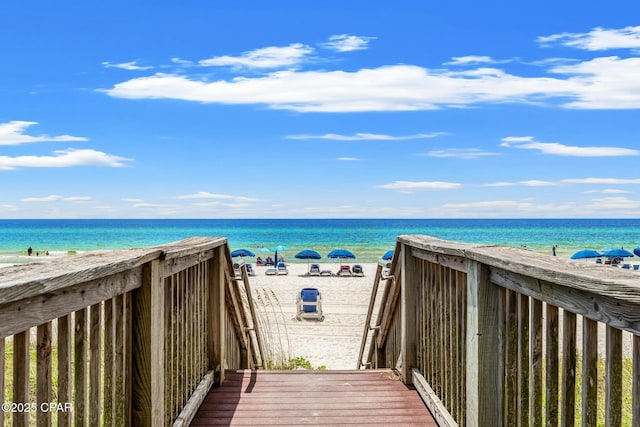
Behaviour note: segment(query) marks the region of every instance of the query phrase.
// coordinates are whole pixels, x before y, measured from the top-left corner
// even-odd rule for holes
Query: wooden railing
[[[475,245],[445,241],[425,236],[407,235],[398,238],[393,262],[388,265],[380,262],[357,367],[397,367],[405,382],[414,384],[440,425],[495,426],[573,426],[580,416],[582,426],[640,426],[640,273],[588,263],[577,263],[516,248]],[[374,323],[371,315],[376,298],[381,305]],[[386,283],[382,297],[377,296],[378,281]]]
[[[251,307],[252,301],[248,278],[236,279],[226,238],[191,238],[179,242],[151,248],[116,251],[93,252],[35,264],[0,269],[0,403],[4,403],[0,416],[0,425],[77,426],[141,426],[188,425],[211,386],[224,380],[224,369],[263,367],[261,338]]]

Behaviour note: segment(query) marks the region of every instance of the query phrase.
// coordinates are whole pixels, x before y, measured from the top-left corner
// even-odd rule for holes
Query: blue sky
[[[640,5],[635,1],[585,2],[461,2],[375,1],[194,1],[184,2],[3,2],[0,6],[0,42],[3,65],[0,70],[0,218],[159,218],[513,217],[639,217],[640,208]]]

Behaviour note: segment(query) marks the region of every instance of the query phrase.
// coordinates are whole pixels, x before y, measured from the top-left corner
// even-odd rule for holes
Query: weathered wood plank
[[[71,386],[72,382],[71,375],[71,368],[72,354],[71,350],[72,336],[71,314],[58,318],[57,323],[58,370],[58,389],[57,402],[71,402]],[[63,427],[67,427],[71,425],[71,411],[57,411],[58,426]]]
[[[587,318],[583,318],[583,344],[582,351],[583,355],[582,370],[582,410],[583,426],[595,426],[597,422],[598,380],[597,372],[598,368],[598,323]]]
[[[45,294],[29,297],[16,301],[10,302],[0,306],[0,336],[8,336],[36,325],[41,324],[113,297],[122,293],[127,292],[140,286],[140,276],[142,271],[138,268],[122,272],[109,277],[93,280],[80,284],[49,291]]]
[[[628,302],[615,298],[613,293],[609,293],[606,286],[602,283],[602,288],[598,289],[584,290],[578,292],[574,289],[563,284],[538,279],[534,276],[527,276],[522,274],[510,272],[502,269],[491,268],[491,281],[498,285],[541,300],[553,305],[583,316],[633,333],[640,334],[640,313],[637,308],[639,302]],[[625,272],[632,275],[632,272]]]
[[[530,337],[531,359],[531,393],[530,397],[531,423],[534,426],[542,426],[542,375],[543,353],[543,305],[542,301],[536,299],[532,299],[531,310],[531,332]]]
[[[467,272],[467,262],[466,258],[438,253],[430,252],[426,251],[423,249],[412,247],[411,252],[414,257],[436,264],[438,264],[456,271]]]
[[[605,422],[608,427],[620,427],[622,420],[621,414],[622,412],[622,331],[607,325],[606,332],[606,354],[605,397],[605,404],[606,408],[605,415]]]
[[[149,252],[161,253],[154,249],[147,248],[143,249],[111,251],[97,251],[73,256],[65,257],[42,263],[30,263],[24,266],[3,268],[0,272],[0,305],[40,295],[47,294],[88,282],[99,281],[121,273],[136,269],[137,262]]]
[[[335,375],[345,379],[343,371],[315,371],[310,375],[304,373],[300,375],[295,371],[291,371],[273,374],[281,380],[261,387],[264,374],[270,377],[272,372],[260,371],[247,373],[247,380],[250,375],[255,388],[248,389],[245,385],[240,388],[234,386],[226,393],[227,385],[212,390],[201,406],[191,425],[208,425],[215,423],[230,425],[242,424],[263,425],[303,425],[310,424],[341,425],[348,423],[355,425],[403,425],[436,426],[435,422],[415,390],[410,390],[400,382],[393,379],[392,371],[375,371],[369,370],[349,373],[349,378],[363,376],[371,378],[371,374],[378,375],[377,381],[380,386],[371,386],[368,382],[361,388],[356,380],[346,383],[344,379],[336,381],[329,380]],[[317,383],[332,384],[321,391],[312,391]],[[290,391],[292,386],[297,391],[302,383],[308,386],[308,392]],[[386,386],[390,383],[398,388],[391,390]],[[386,391],[377,392],[378,387]]]
[[[529,392],[530,388],[529,341],[529,325],[530,321],[529,308],[529,297],[521,294],[517,296],[518,340],[518,415],[518,425],[525,427],[529,425]]]
[[[210,262],[208,280],[207,316],[209,320],[208,341],[209,364],[208,368],[218,374],[215,383],[219,385],[224,382],[224,376],[225,362],[224,357],[226,353],[225,344],[225,315],[226,311],[225,300],[225,294],[223,257],[222,249],[218,248],[214,257]]]
[[[505,354],[506,352],[505,367],[506,374],[504,387],[505,393],[505,406],[504,410],[505,416],[505,425],[512,426],[517,426],[518,402],[518,333],[517,302],[518,296],[517,292],[506,290],[506,343]]]
[[[137,426],[164,426],[165,406],[164,329],[157,326],[164,324],[164,312],[163,265],[158,259],[145,266],[143,270],[143,285],[133,294],[132,307],[133,317],[132,334],[135,338],[132,343],[131,351],[133,355],[132,366],[132,423]]]
[[[114,365],[113,372],[114,404],[113,408],[114,414],[114,425],[123,425],[125,417],[125,402],[124,398],[125,394],[125,354],[124,356],[125,348],[124,295],[119,295],[115,297],[113,304],[115,325],[114,323]]]
[[[417,348],[416,337],[416,308],[417,289],[415,285],[419,277],[418,262],[416,258],[412,255],[410,248],[403,245],[401,248],[402,278],[401,305],[402,354],[402,376],[406,384],[412,384],[412,376],[411,371],[416,365],[416,352]]]
[[[213,248],[200,253],[196,253],[176,258],[166,259],[163,270],[165,277],[169,276],[196,266],[213,258],[215,251],[216,250]]]
[[[81,309],[74,313],[74,385],[74,412],[74,423],[78,426],[84,426],[87,422],[87,309]]]
[[[441,400],[418,370],[414,369],[412,371],[412,382],[416,388],[422,399],[433,415],[439,427],[457,427],[459,423],[456,423],[455,419],[449,412],[446,406]]]
[[[563,309],[563,340],[562,359],[563,363],[562,374],[562,393],[561,400],[562,404],[561,415],[561,426],[573,426],[575,423],[575,393],[576,371],[576,315]]]
[[[89,425],[94,426],[101,425],[101,393],[102,362],[101,358],[102,352],[102,304],[98,303],[90,307],[89,340],[90,353],[89,392]]]
[[[253,331],[256,337],[260,361],[262,368],[266,370],[267,366],[265,356],[264,345],[263,340],[257,320],[257,316],[249,279],[245,265],[243,265],[241,269],[242,273],[242,280],[247,298],[250,314],[251,319],[253,319],[252,325]]]
[[[359,352],[356,369],[360,369],[363,365],[363,358],[366,345],[369,340],[369,337],[372,326],[371,321],[374,309],[379,286],[381,279],[383,266],[378,265],[374,277],[374,281],[367,313],[364,325],[364,329]],[[369,346],[373,346],[372,341]]]
[[[27,330],[18,334],[14,335],[13,340],[14,349],[13,360],[13,403],[30,403],[29,394],[29,368],[30,364],[29,355],[29,343],[30,331]],[[17,427],[27,427],[29,424],[29,411],[15,411],[13,414],[13,425]]]
[[[109,299],[104,302],[104,381],[103,402],[104,400],[103,415],[105,426],[114,426],[114,384],[113,380],[114,364],[114,354],[115,350],[114,329],[113,299]]]
[[[546,424],[555,426],[558,425],[558,398],[559,386],[558,382],[559,364],[558,360],[559,348],[559,337],[558,333],[559,327],[559,323],[558,308],[547,303],[546,308],[546,401]]]
[[[488,267],[473,261],[469,263],[467,279],[467,301],[466,346],[467,350],[466,361],[466,425],[473,426],[491,426],[500,424],[501,414],[500,404],[502,397],[499,374],[499,342],[498,313],[497,306],[499,298],[499,288],[490,283]]]
[[[37,339],[36,360],[37,368],[36,381],[37,385],[36,398],[38,409],[40,409],[42,404],[47,404],[53,401],[52,396],[52,362],[51,358],[52,350],[52,325],[50,321],[37,327]],[[36,413],[37,426],[47,426],[51,425],[51,411],[38,410]]]

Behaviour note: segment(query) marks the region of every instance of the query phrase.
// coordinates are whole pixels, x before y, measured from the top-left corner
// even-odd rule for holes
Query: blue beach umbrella
[[[306,259],[308,262],[308,270],[309,268],[310,260],[312,259],[316,260],[322,258],[320,254],[317,251],[308,249],[298,252],[294,257],[297,259]]]
[[[352,252],[345,249],[335,249],[330,252],[327,256],[329,258],[334,259],[338,258],[339,259],[354,259],[357,257]]]
[[[633,251],[633,252],[635,255],[640,257],[640,247],[636,248]]]
[[[231,252],[231,254],[232,257],[246,257],[244,256],[250,257],[254,257],[255,255],[253,252],[247,249],[238,249]]]
[[[308,260],[313,259],[320,259],[322,258],[320,254],[317,251],[308,249],[298,252],[294,257],[298,259],[304,259]]]
[[[578,259],[595,258],[603,256],[602,253],[599,252],[595,250],[589,249],[583,249],[573,254],[570,258],[573,259]]]
[[[617,257],[619,258],[630,257],[634,257],[633,253],[630,252],[622,248],[618,249],[612,249],[607,251],[603,253],[603,255],[609,258],[613,258]]]
[[[382,259],[387,261],[392,259],[394,254],[394,250],[390,250],[386,252],[385,253],[382,257]]]

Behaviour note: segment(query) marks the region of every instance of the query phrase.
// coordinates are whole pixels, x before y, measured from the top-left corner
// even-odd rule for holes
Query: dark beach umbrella
[[[252,251],[245,249],[238,249],[231,252],[231,254],[232,257],[246,257],[244,256],[250,257],[254,257],[255,255]]]
[[[394,254],[394,250],[390,250],[386,252],[385,253],[382,257],[382,259],[387,261],[392,259]]]
[[[297,259],[306,259],[308,262],[308,270],[309,268],[310,260],[312,259],[317,260],[322,258],[320,254],[316,251],[309,249],[298,252],[294,257]]]
[[[639,248],[635,248],[633,251],[633,252],[635,255],[640,257],[640,246]]]
[[[294,257],[298,259],[304,259],[308,260],[313,259],[320,259],[322,258],[320,254],[316,251],[308,249],[298,252]]]
[[[569,258],[574,259],[597,258],[603,256],[602,253],[599,252],[595,250],[589,249],[583,249],[573,254],[573,255]]]
[[[343,259],[355,259],[356,257],[353,253],[345,249],[335,249],[330,252],[327,256],[329,258],[336,259],[334,258]]]
[[[607,251],[603,253],[603,255],[609,258],[613,258],[617,257],[619,258],[630,257],[634,257],[633,253],[630,252],[622,248],[618,249],[612,249]]]

